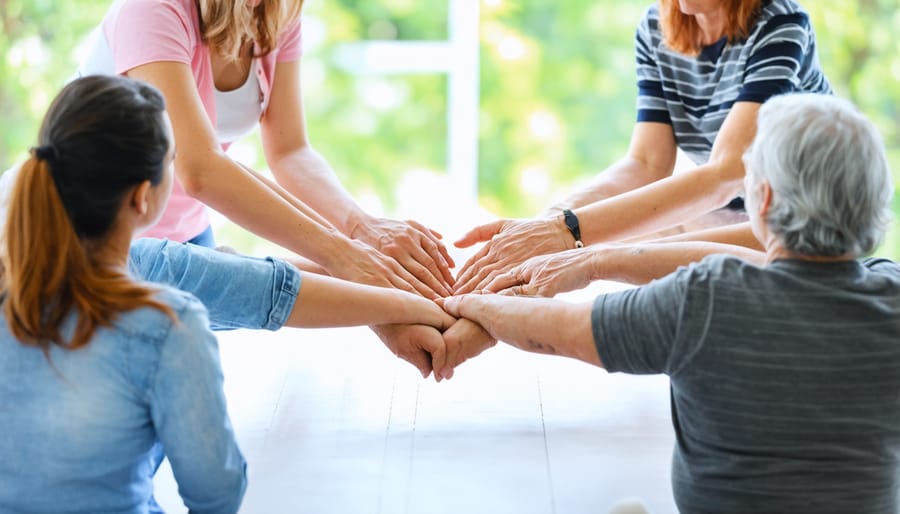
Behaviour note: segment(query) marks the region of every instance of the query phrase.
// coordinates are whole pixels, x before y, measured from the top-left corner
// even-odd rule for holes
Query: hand
[[[455,245],[464,248],[479,242],[490,240],[463,266],[457,279],[454,294],[463,294],[485,287],[495,276],[533,256],[558,252],[574,247],[574,241],[560,216],[530,220],[500,220],[477,227],[463,236]]]
[[[490,292],[523,296],[535,296],[552,297],[559,293],[583,288],[587,286],[593,278],[593,253],[602,250],[592,247],[569,250],[553,254],[533,257],[506,272],[496,275],[484,288],[485,292]]]
[[[332,260],[329,264],[327,270],[331,276],[364,284],[386,287],[392,287],[413,293],[420,294],[430,299],[435,299],[439,297],[433,290],[417,279],[397,261],[363,242],[344,238],[348,244],[340,251],[332,255]]]
[[[455,368],[470,358],[474,357],[496,344],[497,340],[493,338],[477,324],[467,319],[458,319],[443,335],[447,351],[445,367],[436,371],[436,377],[443,379],[451,379]]]
[[[440,370],[446,368],[446,353],[444,340],[440,332],[435,328],[423,325],[382,325],[370,327],[379,337],[392,353],[410,363],[418,369],[424,378],[428,377],[433,370]],[[435,378],[439,380],[437,373]]]
[[[429,229],[414,221],[400,221],[383,218],[371,218],[366,222],[358,224],[351,232],[352,237],[364,242],[396,260],[406,270],[413,275],[419,284],[413,284],[419,291],[426,287],[434,293],[428,297],[449,295],[454,279],[449,269],[456,265],[441,240],[442,236],[436,231]]]

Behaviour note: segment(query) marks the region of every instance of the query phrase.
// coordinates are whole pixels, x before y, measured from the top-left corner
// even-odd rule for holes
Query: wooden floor
[[[619,498],[639,496],[657,514],[676,512],[671,495],[669,468],[673,439],[669,410],[668,380],[664,377],[629,377],[561,358],[527,354],[501,344],[460,367],[450,382],[424,381],[411,366],[393,357],[368,329],[284,330],[276,333],[237,331],[219,334],[231,418],[249,465],[249,486],[241,512],[252,514],[504,514],[564,514],[603,513]],[[157,499],[168,513],[185,513],[169,469],[165,464],[157,476]],[[597,291],[580,293],[568,299],[585,300]]]

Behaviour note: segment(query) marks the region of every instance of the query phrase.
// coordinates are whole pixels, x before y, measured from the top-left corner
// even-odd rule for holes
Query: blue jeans
[[[146,238],[133,241],[130,252],[130,269],[134,276],[143,280],[170,285],[197,297],[208,310],[211,327],[215,330],[243,328],[276,330],[283,326],[293,310],[301,284],[301,273],[281,259],[269,258],[263,259],[230,254],[191,244]]]

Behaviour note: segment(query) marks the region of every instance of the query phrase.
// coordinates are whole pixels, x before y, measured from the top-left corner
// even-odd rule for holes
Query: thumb
[[[496,221],[476,227],[465,234],[453,244],[459,248],[466,248],[471,246],[476,243],[490,240],[494,235],[500,232],[505,221],[503,220],[496,220]]]

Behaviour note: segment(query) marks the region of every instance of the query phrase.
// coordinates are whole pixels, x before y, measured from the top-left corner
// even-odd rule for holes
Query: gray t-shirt
[[[672,417],[676,436],[672,472],[675,501],[682,512],[898,512],[900,477],[900,265],[880,258],[831,264],[782,259],[760,268],[732,257],[712,256],[641,288],[597,297],[592,315],[594,337],[601,360],[608,370],[639,374],[664,373],[670,376]]]

